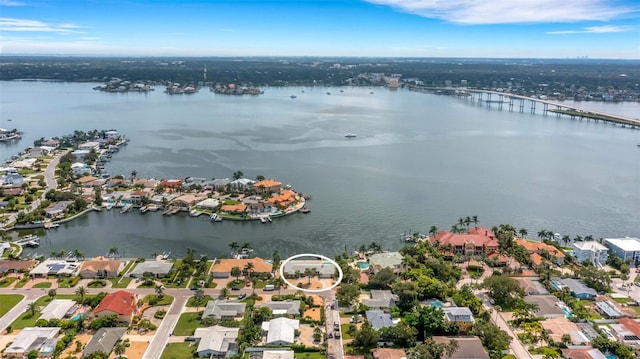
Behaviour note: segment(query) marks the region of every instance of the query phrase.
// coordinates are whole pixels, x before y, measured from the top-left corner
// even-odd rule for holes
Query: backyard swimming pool
[[[369,263],[365,262],[358,262],[358,267],[359,265],[360,270],[368,270],[369,268]]]

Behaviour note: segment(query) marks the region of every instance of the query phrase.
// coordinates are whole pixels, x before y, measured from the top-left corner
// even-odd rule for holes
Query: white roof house
[[[209,358],[212,356],[226,356],[234,354],[237,352],[237,339],[239,332],[239,328],[231,328],[216,325],[216,326],[204,328],[198,328],[195,330],[194,337],[199,339],[197,351],[198,356],[202,358]]]
[[[273,319],[267,322],[262,322],[262,327],[263,331],[267,332],[266,344],[277,345],[290,345],[294,343],[295,339],[295,331],[299,329],[299,320],[290,319],[283,317]]]
[[[245,311],[246,307],[246,303],[240,302],[232,302],[221,300],[212,300],[208,302],[202,315],[203,318],[209,317],[213,317],[217,319],[233,319],[242,315]]]
[[[640,239],[632,237],[627,237],[623,238],[604,238],[605,245],[611,249],[617,256],[624,260],[628,259],[634,262],[640,261]]]
[[[208,209],[214,209],[220,205],[220,201],[216,199],[212,198],[208,198],[196,203],[196,206],[201,208]]]
[[[57,341],[56,338],[61,328],[57,327],[29,327],[21,330],[13,342],[4,352],[7,358],[21,358],[26,357],[26,354],[33,350],[36,350],[44,356],[47,355],[53,355]]]
[[[138,278],[143,277],[144,273],[148,272],[158,277],[164,276],[168,275],[172,268],[174,263],[169,261],[161,260],[144,260],[146,261],[137,264],[136,266],[129,274],[130,277]]]
[[[41,315],[39,319],[47,319],[45,320],[54,319],[61,319],[65,317],[70,315],[75,310],[76,306],[76,301],[69,299],[53,299],[47,306],[42,309]]]
[[[45,277],[49,275],[59,275],[74,276],[78,275],[79,269],[82,263],[83,262],[70,262],[63,260],[59,260],[47,259],[31,270],[29,274],[34,277]]]
[[[380,270],[384,268],[391,268],[394,272],[398,272],[402,269],[403,257],[399,252],[383,252],[381,253],[376,253],[369,256],[368,259],[370,265],[370,269],[374,272],[378,272]]]
[[[301,301],[299,300],[287,301],[268,301],[261,304],[260,306],[262,306],[270,308],[274,316],[283,315],[299,315],[300,311]]]

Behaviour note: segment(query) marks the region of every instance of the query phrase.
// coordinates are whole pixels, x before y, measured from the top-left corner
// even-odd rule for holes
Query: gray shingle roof
[[[246,303],[242,302],[231,302],[219,300],[213,300],[208,302],[203,313],[203,318],[211,316],[217,319],[221,319],[223,317],[236,317],[242,315],[245,311],[246,307]]]
[[[110,353],[118,341],[126,332],[128,328],[120,327],[101,328],[95,333],[91,339],[87,344],[83,352],[83,357],[94,352],[98,351],[102,351],[106,353]]]
[[[373,327],[371,328],[378,330],[385,327],[390,327],[395,326],[389,313],[385,313],[380,310],[369,310],[365,312],[368,323]]]

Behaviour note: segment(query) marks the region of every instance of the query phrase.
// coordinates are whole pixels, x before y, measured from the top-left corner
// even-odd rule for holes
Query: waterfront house
[[[232,181],[228,178],[222,178],[220,179],[214,179],[211,181],[211,185],[214,190],[221,190],[226,188]]]
[[[373,359],[407,359],[408,356],[404,349],[382,348],[377,348],[372,351]]]
[[[172,269],[174,263],[169,261],[161,260],[146,260],[137,264],[134,269],[129,272],[129,276],[133,278],[139,278],[143,277],[145,273],[151,273],[155,278],[167,277]]]
[[[148,199],[149,195],[149,192],[141,190],[137,190],[130,193],[129,197],[129,201],[133,204],[138,204],[142,203],[143,199],[143,198],[147,197]]]
[[[92,172],[90,166],[84,163],[80,162],[76,162],[71,165],[71,169],[72,169],[75,176],[88,175]]]
[[[297,272],[304,276],[305,271],[308,268],[312,270],[318,278],[332,278],[335,276],[337,268],[334,264],[321,260],[294,260],[287,262],[283,269],[284,272],[288,279],[289,278],[294,277]]]
[[[451,339],[457,342],[458,346],[456,350],[448,359],[489,359],[490,357],[482,345],[482,342],[479,337],[475,336],[434,336],[433,339],[436,343],[445,345],[450,343]]]
[[[95,183],[97,179],[97,178],[90,175],[88,176],[81,177],[73,181],[77,184],[83,187],[92,187],[96,185]]]
[[[268,345],[276,345],[289,346],[295,342],[296,332],[299,328],[299,320],[280,317],[262,323],[262,328],[266,335],[265,343]]]
[[[71,317],[77,308],[77,304],[74,300],[68,299],[52,299],[42,310],[39,319],[43,319],[47,320],[54,319],[61,319]]]
[[[89,141],[78,145],[78,149],[80,150],[97,151],[100,149],[100,143],[95,141]]]
[[[528,304],[537,306],[538,309],[535,313],[536,317],[542,317],[546,319],[552,319],[556,318],[565,317],[566,315],[563,309],[562,303],[553,295],[528,295],[524,297],[524,301]]]
[[[368,259],[370,271],[374,274],[384,268],[390,268],[393,272],[397,274],[401,272],[404,267],[403,262],[403,256],[398,252],[383,252],[381,253],[376,253],[369,256]]]
[[[136,306],[137,302],[134,294],[121,290],[107,294],[99,304],[93,311],[94,317],[99,318],[109,315],[117,315],[120,322],[130,323],[132,318],[136,311]]]
[[[90,154],[92,152],[88,150],[83,150],[79,149],[72,152],[71,153],[76,159],[80,160],[84,160],[86,156]]]
[[[105,131],[104,134],[104,139],[118,139],[120,136],[121,135],[117,132],[119,131],[111,130],[109,131]]]
[[[56,347],[57,341],[56,337],[62,328],[57,327],[28,327],[21,330],[10,345],[5,349],[3,358],[12,359],[24,359],[32,351],[38,351],[38,357],[52,357]]]
[[[454,255],[479,255],[483,253],[489,255],[498,251],[498,242],[493,232],[488,229],[482,228],[470,228],[468,233],[454,233],[444,230],[437,233],[427,239],[434,245],[443,248],[450,248]]]
[[[587,261],[597,267],[600,267],[606,264],[607,259],[608,255],[608,248],[598,242],[594,241],[587,241],[583,242],[575,242],[572,244],[573,248],[573,252],[576,259],[578,263],[583,263],[581,262]]]
[[[188,209],[195,205],[197,203],[204,199],[206,196],[190,194],[184,194],[174,199],[171,203],[174,205],[183,209]]]
[[[211,269],[211,276],[214,278],[230,278],[232,268],[237,267],[243,270],[248,263],[252,263],[253,267],[252,272],[258,274],[271,274],[272,270],[272,264],[265,261],[258,257],[253,258],[241,259],[218,259],[213,265]]]
[[[626,237],[624,238],[605,238],[604,243],[613,253],[624,261],[629,261],[634,264],[640,263],[640,239],[632,237]]]
[[[56,149],[59,147],[60,143],[60,141],[55,139],[48,139],[46,140],[41,142],[41,146],[46,146],[51,148]]]
[[[219,300],[210,300],[207,304],[202,315],[202,318],[212,317],[219,320],[230,320],[241,319],[245,311],[246,307],[246,303],[242,302],[229,301]]]
[[[60,201],[58,202],[54,202],[44,209],[45,215],[48,218],[54,218],[63,217],[65,213],[68,206],[74,203],[74,201]]]
[[[0,274],[4,274],[8,272],[11,273],[25,273],[36,264],[36,260],[2,260],[0,263]],[[3,244],[6,244],[10,247],[8,243],[4,242]]]
[[[240,178],[230,182],[230,186],[233,190],[238,191],[242,191],[250,189],[255,182],[253,180],[245,178]]]
[[[193,336],[199,342],[196,351],[198,358],[224,358],[233,356],[238,353],[238,345],[237,340],[239,333],[239,328],[236,327],[232,328],[220,326],[216,325],[216,326],[204,328],[197,328]]]
[[[7,187],[21,187],[24,182],[24,177],[15,172],[9,172],[11,173],[7,173],[2,176],[0,176],[0,186]]]
[[[296,316],[300,315],[301,301],[299,300],[288,300],[286,301],[267,301],[257,306],[260,307],[266,307],[271,309],[273,316]]]
[[[178,196],[168,193],[165,193],[161,194],[153,195],[150,199],[150,203],[160,206],[164,205],[164,202],[169,203]]]
[[[290,189],[286,189],[277,194],[273,194],[268,200],[268,202],[279,208],[285,208],[297,202],[298,198],[297,193]]]
[[[181,179],[173,179],[169,180],[161,180],[159,184],[159,186],[161,186],[167,188],[174,189],[172,188],[177,188],[182,186],[183,182]]]
[[[154,179],[136,178],[134,182],[134,185],[148,189],[153,189],[157,187],[160,182]]]
[[[392,327],[397,324],[391,318],[390,314],[386,313],[381,310],[366,310],[365,314],[367,321],[371,326],[374,330],[379,330],[386,327]]]
[[[81,263],[82,262],[73,261],[50,259],[46,259],[30,271],[29,275],[34,278],[45,278],[49,276],[66,277],[70,277],[77,276]]]
[[[131,182],[123,178],[109,178],[106,183],[106,186],[110,188],[125,188],[129,186],[130,183]]]
[[[249,209],[249,213],[254,214],[267,214],[272,212],[273,208],[274,207],[270,204],[272,203],[256,202],[258,203],[250,203],[248,207]]]
[[[220,209],[221,212],[229,214],[241,214],[246,212],[247,207],[248,206],[243,203],[240,203],[236,204],[232,204],[222,205]]]
[[[280,182],[276,181],[273,179],[267,179],[260,181],[253,184],[253,188],[255,188],[257,193],[279,193],[282,187]]]
[[[90,260],[86,260],[82,263],[80,271],[80,277],[84,279],[101,278],[101,279],[117,277],[120,271],[124,270],[124,264],[122,261],[113,259],[106,258],[101,256],[102,257],[97,257]]]
[[[368,298],[362,299],[362,304],[368,307],[373,308],[387,308],[395,305],[396,296],[389,290],[371,290]]]
[[[530,255],[536,253],[553,261],[556,265],[560,266],[564,263],[565,255],[559,249],[551,245],[541,242],[528,241],[523,239],[516,239],[515,243],[525,248]]]
[[[457,324],[459,333],[465,333],[469,332],[472,328],[475,321],[473,315],[471,311],[468,307],[444,307],[443,309],[445,322],[449,323],[453,323]]]
[[[219,207],[220,203],[221,202],[217,199],[213,198],[207,198],[197,203],[196,204],[195,206],[202,209],[213,210],[214,210]]]
[[[37,146],[39,147],[34,147],[29,150],[29,157],[32,158],[45,157],[50,155],[55,149],[56,148],[45,146]]]
[[[37,160],[36,158],[25,158],[27,159],[22,159],[12,162],[11,166],[15,168],[25,169],[30,169],[33,167]]]
[[[259,352],[250,354],[249,359],[294,359],[294,351],[290,350],[279,350],[265,350],[260,353]]]
[[[106,328],[101,328],[93,335],[91,339],[86,345],[82,353],[82,358],[84,358],[95,352],[100,351],[109,354],[127,331],[127,328],[121,327],[104,327]]]

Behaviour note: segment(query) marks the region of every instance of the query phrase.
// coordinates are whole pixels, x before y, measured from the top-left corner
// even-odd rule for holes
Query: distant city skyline
[[[640,5],[635,0],[495,0],[491,1],[461,0],[190,0],[183,1],[167,0],[0,0],[0,54],[119,56],[209,56],[426,57],[511,58],[577,58],[640,59]]]

